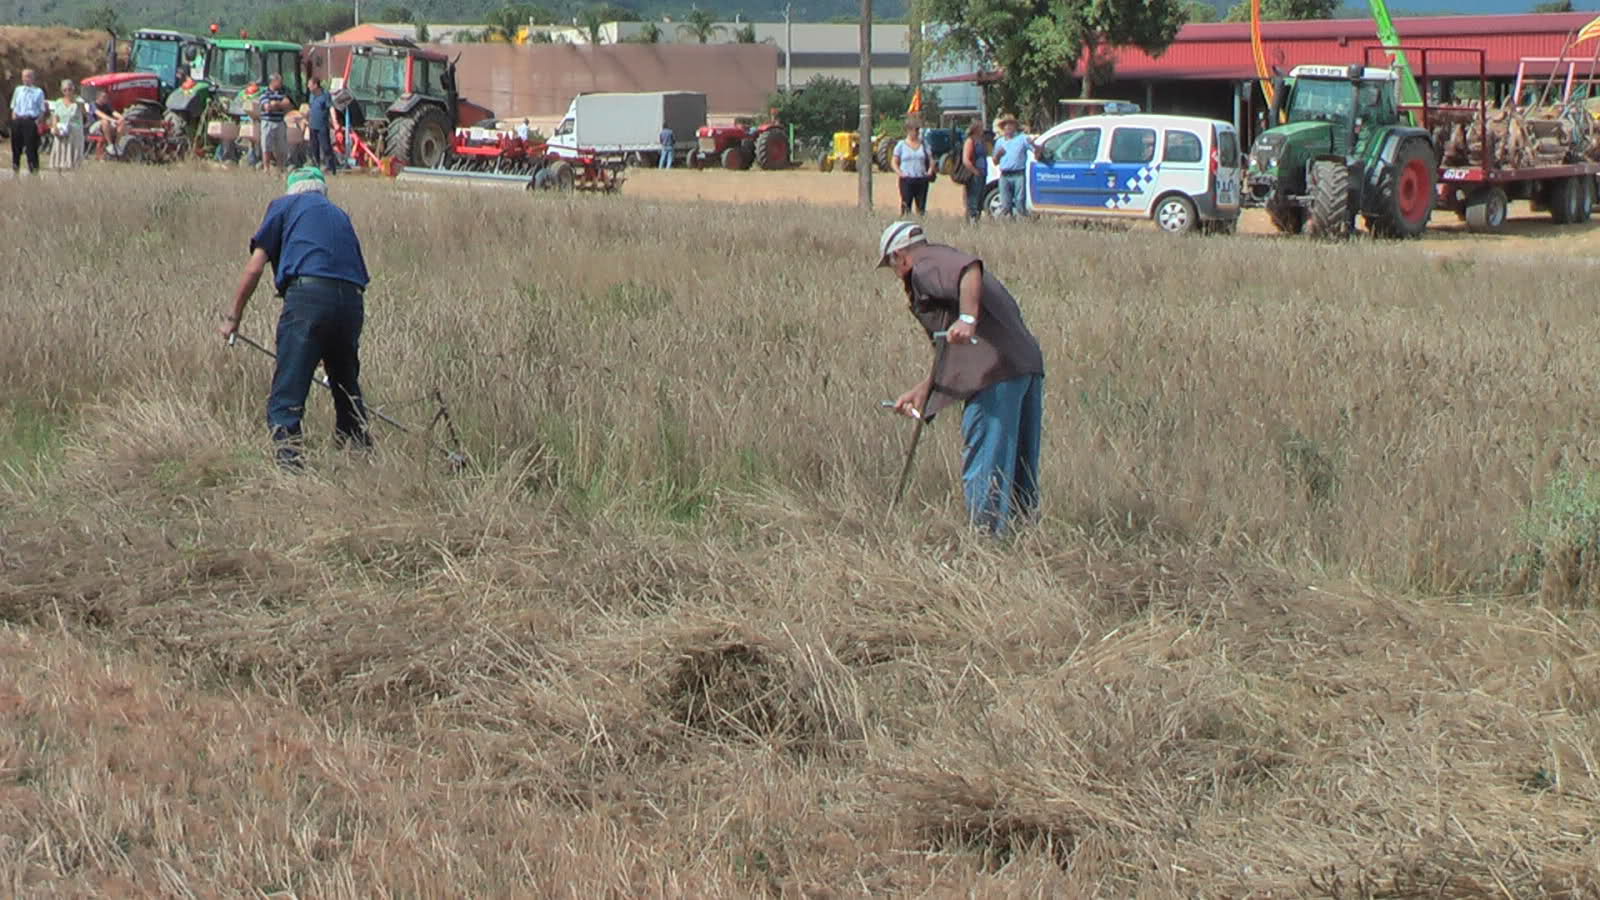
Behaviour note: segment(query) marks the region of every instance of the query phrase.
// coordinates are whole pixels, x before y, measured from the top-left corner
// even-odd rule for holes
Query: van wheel
[[[1002,213],[1000,193],[998,183],[988,186],[984,195],[982,207],[991,218],[1000,218]]]
[[[1173,234],[1184,234],[1193,231],[1198,221],[1198,216],[1194,204],[1188,197],[1176,194],[1165,197],[1158,202],[1153,213],[1154,220],[1163,231]]]

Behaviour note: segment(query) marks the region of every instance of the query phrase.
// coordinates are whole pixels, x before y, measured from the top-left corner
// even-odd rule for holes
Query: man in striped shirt
[[[281,74],[275,73],[270,76],[268,87],[259,100],[260,107],[262,168],[277,167],[281,168],[286,165],[288,157],[288,142],[284,114],[294,106],[283,90],[283,80]]]

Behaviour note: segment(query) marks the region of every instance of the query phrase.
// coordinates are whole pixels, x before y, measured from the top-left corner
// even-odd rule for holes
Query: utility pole
[[[353,25],[360,25],[360,0],[354,0],[354,18]]]
[[[873,207],[872,194],[872,182],[874,163],[872,140],[873,123],[871,58],[872,38],[872,0],[861,0],[860,25],[860,66],[859,71],[860,95],[859,143],[857,160],[858,172],[858,204],[862,209],[870,211]]]
[[[786,3],[784,10],[785,36],[784,42],[785,50],[785,90],[788,94],[793,92],[792,65],[792,32],[791,5]],[[106,71],[113,71],[111,68]]]

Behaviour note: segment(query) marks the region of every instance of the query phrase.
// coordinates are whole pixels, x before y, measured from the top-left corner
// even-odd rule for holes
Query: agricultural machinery
[[[431,171],[444,175],[504,178],[508,180],[524,180],[529,188],[610,192],[619,191],[625,179],[622,160],[603,160],[591,154],[572,154],[566,150],[559,155],[543,141],[522,139],[514,135],[489,129],[456,129],[443,166]]]
[[[203,143],[216,146],[219,158],[234,159],[255,141],[255,102],[273,74],[282,75],[284,92],[297,107],[308,100],[305,76],[300,64],[301,44],[240,38],[214,40],[207,54],[205,68],[206,81],[210,83],[212,100],[205,112]]]
[[[461,99],[456,90],[455,65],[445,55],[422,49],[405,39],[380,38],[378,44],[353,47],[344,71],[343,86],[335,100],[337,110],[348,111],[350,124],[371,147],[382,147],[382,154],[403,166],[442,168],[452,150],[454,130],[492,118],[491,111]]]
[[[852,131],[840,131],[833,134],[831,148],[818,156],[817,164],[820,171],[831,172],[836,166],[847,172],[857,171],[860,156],[859,133]],[[884,162],[880,164],[880,168],[887,169],[887,154],[892,151],[894,140],[885,136],[874,138],[870,157],[874,162],[882,151]]]
[[[157,130],[173,132],[189,140],[195,133],[210,96],[209,88],[199,76],[203,72],[209,40],[199,36],[167,30],[143,29],[134,32],[127,71],[106,73],[85,78],[81,81],[82,97],[93,104],[104,95],[110,96],[112,110],[120,114],[131,129],[137,123],[138,130],[154,134]]]
[[[699,169],[719,166],[729,170],[748,170],[753,164],[764,170],[786,169],[790,163],[789,144],[785,128],[774,121],[750,128],[740,125],[718,126],[702,126],[697,133],[698,145],[690,154],[688,161],[689,167]]]
[[[1245,205],[1264,207],[1278,230],[1289,233],[1308,232],[1333,238],[1353,232],[1355,216],[1360,212],[1372,234],[1389,237],[1416,237],[1426,228],[1433,209],[1439,159],[1429,130],[1404,123],[1398,96],[1399,75],[1396,70],[1363,66],[1300,65],[1275,89],[1271,122],[1284,122],[1261,133],[1249,154]]]

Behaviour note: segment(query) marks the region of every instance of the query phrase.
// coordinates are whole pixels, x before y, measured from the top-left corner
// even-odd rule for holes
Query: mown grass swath
[[[474,465],[455,475],[420,440],[387,433],[371,461],[334,452],[328,406],[313,394],[311,473],[287,478],[271,467],[261,414],[269,366],[216,340],[215,316],[275,182],[238,176],[95,170],[0,192],[11,303],[0,347],[0,848],[0,881],[24,893],[371,895],[821,896],[872,893],[1003,896],[1596,896],[1600,654],[1596,655],[1592,292],[1587,268],[1558,257],[1429,263],[1419,244],[1328,246],[1040,227],[931,228],[980,253],[1018,296],[1047,353],[1045,521],[1007,547],[983,543],[961,528],[954,421],[931,426],[906,503],[885,516],[909,426],[877,408],[925,371],[928,351],[892,282],[870,268],[878,220],[801,207],[724,208],[338,182],[375,272],[362,354],[367,395],[399,419],[426,418],[433,388],[443,389]],[[259,296],[243,331],[269,338],[276,302]]]

